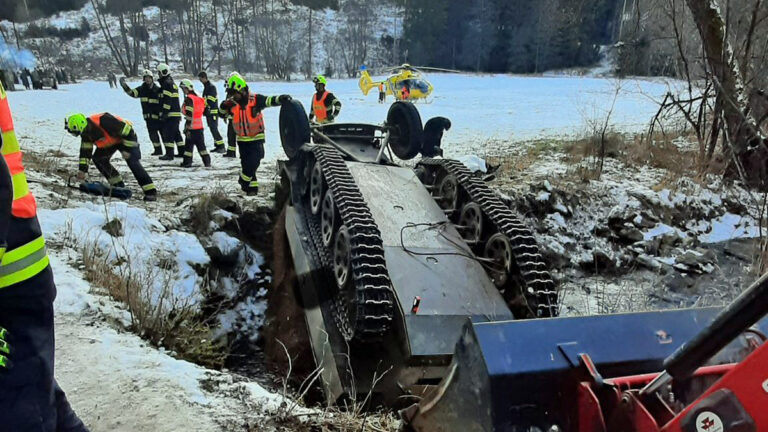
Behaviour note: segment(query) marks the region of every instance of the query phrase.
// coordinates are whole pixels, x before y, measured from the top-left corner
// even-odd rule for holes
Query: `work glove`
[[[0,327],[0,375],[1,375],[12,367],[12,363],[10,359],[11,348],[7,341],[8,333],[6,329]]]
[[[87,175],[88,174],[82,171],[78,171],[77,174],[77,179],[81,181],[83,181],[86,179]]]
[[[278,97],[278,101],[280,104],[284,104],[291,101],[292,99],[293,98],[289,95],[287,95],[283,94],[285,95],[281,95]]]
[[[334,121],[335,117],[334,115],[330,114],[328,114],[327,119],[328,122],[330,122]]]

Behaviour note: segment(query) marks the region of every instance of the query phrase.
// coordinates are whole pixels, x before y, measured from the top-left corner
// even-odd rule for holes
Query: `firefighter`
[[[332,123],[341,111],[341,102],[330,92],[326,90],[327,81],[325,77],[321,75],[317,75],[313,80],[315,86],[316,92],[313,96],[310,106],[309,120],[319,124]]]
[[[402,89],[401,94],[401,100],[406,101],[408,101],[410,98],[410,89],[408,85],[406,84],[405,84]]]
[[[198,77],[204,87],[202,96],[206,103],[206,113],[205,113],[207,125],[214,140],[214,147],[213,152],[218,153],[225,153],[226,151],[223,139],[218,129],[218,123],[219,111],[217,95],[217,91],[214,85],[209,80],[205,71],[200,71]]]
[[[206,110],[206,101],[195,93],[192,82],[188,79],[182,79],[180,86],[185,95],[185,99],[182,108],[185,118],[184,134],[186,138],[184,157],[181,167],[188,168],[192,166],[192,161],[194,148],[196,147],[203,161],[205,167],[211,167],[211,157],[205,146],[203,130],[203,117]]]
[[[451,127],[451,122],[448,118],[438,116],[430,119],[426,122],[423,128],[422,145],[421,154],[425,157],[434,157],[443,155],[443,151],[441,147],[441,141],[443,136],[443,132],[449,130]]]
[[[273,107],[291,100],[290,95],[270,96],[250,93],[246,81],[238,74],[232,74],[227,82],[227,88],[232,96],[222,103],[222,108],[230,112],[232,116],[233,127],[240,152],[241,168],[239,183],[243,191],[250,195],[257,195],[259,186],[256,176],[256,172],[264,155],[265,131],[262,109],[269,107]]]
[[[3,156],[0,160],[0,253],[2,259],[0,273],[0,431],[88,432],[86,428],[71,408],[64,393],[54,378],[54,320],[53,301],[56,295],[56,289],[37,215],[36,202],[28,187],[22,162],[22,154],[15,134],[10,110],[4,89],[0,86],[0,147]]]
[[[380,82],[378,86],[379,92],[379,96],[378,101],[380,104],[385,102],[386,96],[385,87],[383,82]]]
[[[236,135],[233,127],[232,116],[230,109],[233,104],[230,105],[222,103],[219,110],[219,115],[227,120],[227,145],[226,152],[222,157],[231,158],[236,158]],[[226,99],[231,99],[233,92],[227,86],[228,80],[224,83]],[[237,73],[233,72],[228,78],[230,78]]]
[[[160,135],[161,125],[159,118],[161,89],[154,81],[152,72],[149,70],[143,70],[143,84],[131,90],[126,83],[124,77],[120,77],[120,84],[123,89],[129,96],[140,99],[143,115],[154,150],[152,156],[160,156],[163,154]]]
[[[183,140],[179,129],[181,117],[178,88],[170,74],[170,69],[168,65],[161,63],[157,68],[159,77],[158,82],[161,88],[160,107],[159,118],[162,125],[161,133],[166,152],[164,156],[160,157],[161,160],[173,160],[174,156],[174,143],[176,147],[176,156],[183,157]]]
[[[99,171],[107,180],[112,187],[125,187],[122,177],[110,162],[110,159],[118,149],[143,191],[145,201],[157,201],[157,190],[152,180],[141,164],[141,155],[135,131],[131,123],[109,113],[94,114],[88,117],[79,113],[69,116],[65,121],[65,128],[71,135],[81,137],[81,142],[78,180],[85,180],[91,158]]]

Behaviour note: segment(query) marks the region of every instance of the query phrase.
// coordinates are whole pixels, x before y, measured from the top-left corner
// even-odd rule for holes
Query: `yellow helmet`
[[[81,134],[87,125],[87,119],[85,115],[81,113],[76,113],[78,114],[73,114],[66,118],[65,119],[65,130],[71,134],[76,136]]]
[[[164,77],[169,75],[170,73],[170,68],[167,64],[163,63],[159,63],[157,67],[158,74],[160,77]]]
[[[231,74],[227,81],[227,89],[237,91],[239,92],[247,88],[247,84],[241,75],[235,72]]]
[[[322,75],[317,75],[317,76],[313,78],[313,83],[317,84],[318,83],[325,85],[327,85],[327,81],[325,77]]]
[[[188,79],[182,79],[179,85],[181,85],[179,86],[186,89],[189,91],[194,91],[194,87],[192,81]]]

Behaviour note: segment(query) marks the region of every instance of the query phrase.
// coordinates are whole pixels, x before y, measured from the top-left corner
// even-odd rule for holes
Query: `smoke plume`
[[[2,35],[0,35],[0,69],[18,70],[23,68],[32,69],[35,67],[37,61],[34,55],[29,50],[23,49],[19,50],[11,44],[7,44]]]

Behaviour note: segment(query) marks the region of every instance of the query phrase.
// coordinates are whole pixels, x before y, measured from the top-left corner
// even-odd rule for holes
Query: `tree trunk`
[[[744,84],[738,71],[739,65],[726,38],[725,25],[717,7],[712,0],[686,0],[695,20],[703,42],[705,55],[715,81],[717,94],[722,96],[724,115],[733,146],[733,151],[738,155],[745,153],[749,147],[758,144],[761,140],[756,128],[754,120],[750,115],[746,114],[747,110],[744,88]]]
[[[744,83],[739,72],[739,64],[727,39],[725,23],[714,0],[686,0],[702,39],[705,56],[713,77],[717,94],[722,100],[722,109],[724,121],[723,128],[729,148],[728,153],[732,153],[731,163],[726,174],[730,176],[740,176],[747,184],[763,189],[768,186],[768,148],[747,108]]]
[[[12,21],[12,25],[15,38],[16,41],[17,49],[21,50],[20,45],[20,40],[16,25],[15,21]]]
[[[164,13],[162,8],[160,8],[160,23],[162,39],[163,46],[164,62],[166,65],[168,62],[168,53],[167,49],[166,30],[166,23],[164,17]]]
[[[312,9],[310,6],[309,10],[308,31],[308,54],[307,61],[306,78],[310,78],[312,74],[312,58],[313,54],[312,49]]]

